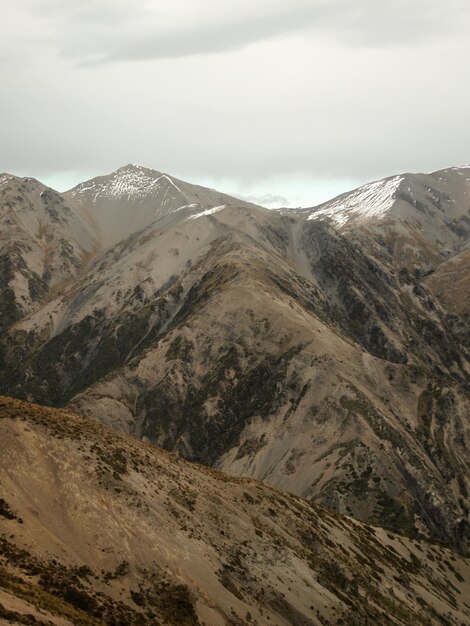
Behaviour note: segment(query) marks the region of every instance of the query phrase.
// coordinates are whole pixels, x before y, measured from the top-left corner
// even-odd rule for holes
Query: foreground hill
[[[179,197],[176,191],[190,188],[157,172],[125,167],[109,176],[85,183],[66,195],[69,204],[104,228],[127,217],[128,237],[105,249],[56,293],[50,292],[0,337],[0,390],[5,393],[47,404],[65,405],[190,459],[235,474],[255,477],[367,522],[416,537],[428,537],[467,550],[470,531],[468,503],[469,477],[469,324],[462,308],[449,309],[458,293],[442,297],[439,285],[449,273],[452,258],[460,272],[467,211],[465,197],[470,191],[469,176],[453,170],[430,177],[407,175],[391,188],[388,180],[372,184],[375,191],[354,191],[340,201],[355,208],[351,219],[337,223],[325,209],[278,213],[224,198],[211,190],[191,190],[209,204],[195,205],[193,196]],[[405,184],[413,186],[415,203],[404,200]],[[381,185],[382,211],[373,211]],[[400,245],[393,248],[394,231],[401,232]],[[447,185],[449,199],[444,202],[441,186]],[[336,199],[328,211],[339,212]]]
[[[336,624],[361,625],[453,625],[469,623],[470,562],[441,547],[411,540],[334,515],[299,498],[252,480],[232,478],[201,466],[197,466],[71,412],[49,409],[2,397],[0,401],[0,623],[74,625],[135,624],[216,625],[267,624],[305,626]]]

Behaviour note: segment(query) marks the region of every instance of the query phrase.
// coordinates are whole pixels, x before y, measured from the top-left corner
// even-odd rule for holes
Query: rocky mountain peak
[[[441,261],[458,252],[466,242],[470,233],[470,169],[464,166],[445,169],[429,174],[407,173],[372,182],[339,196],[316,207],[299,211],[309,220],[327,221],[343,233],[354,233],[354,237],[364,245],[376,247],[376,254],[389,260],[402,258],[404,266],[413,271],[427,272],[433,270]]]
[[[161,187],[172,183],[171,178],[155,170],[135,165],[128,164],[105,176],[100,176],[79,184],[69,192],[69,195],[79,200],[79,202],[90,202],[96,205],[101,199],[112,198],[121,198],[144,197],[153,195]]]
[[[350,221],[357,220],[364,222],[371,219],[383,219],[393,207],[400,188],[405,181],[405,177],[400,175],[366,184],[350,192],[345,193],[311,210],[308,219],[330,218],[336,226],[346,226]]]
[[[191,213],[197,214],[204,210],[222,206],[248,206],[246,202],[208,188],[182,181],[165,173],[134,164],[128,164],[105,176],[100,176],[84,182],[64,194],[71,202],[83,208],[96,223],[98,233],[101,239],[103,248],[108,248],[131,235],[142,230],[157,220],[186,208]]]

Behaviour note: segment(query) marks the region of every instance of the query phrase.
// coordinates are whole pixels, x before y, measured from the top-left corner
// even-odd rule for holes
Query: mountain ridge
[[[128,625],[173,624],[192,626],[231,626],[245,623],[308,626],[343,624],[350,626],[380,624],[391,626],[410,624],[457,626],[469,618],[470,608],[465,600],[470,582],[470,562],[441,546],[413,541],[326,511],[286,492],[278,491],[254,480],[231,477],[202,466],[198,466],[69,411],[45,408],[0,396],[0,465],[2,473],[0,497],[0,621],[24,623],[90,626],[119,623]]]
[[[300,210],[311,219],[325,219],[333,222],[341,231],[352,235],[364,245],[374,245],[377,257],[402,258],[408,270],[430,271],[444,259],[457,253],[468,240],[470,233],[470,166],[448,168],[428,174],[413,174],[407,173],[372,182],[338,196],[314,208]]]
[[[128,164],[107,175],[96,177],[78,185],[63,194],[66,198],[89,211],[97,222],[103,244],[106,249],[138,231],[150,226],[152,222],[186,208],[192,214],[218,206],[255,206],[244,201],[205,187],[185,182],[158,171],[138,165]]]
[[[444,298],[442,285],[450,271],[464,279],[469,269],[464,254],[456,269],[444,265],[455,256],[444,253],[450,244],[459,256],[465,248],[468,232],[464,218],[456,225],[444,214],[450,202],[436,193],[443,187],[465,218],[467,179],[452,171],[440,174],[435,193],[427,192],[418,205],[399,200],[415,221],[391,220],[384,224],[338,228],[324,219],[309,219],[308,211],[271,211],[236,200],[222,204],[210,189],[207,203],[167,213],[154,220],[154,198],[144,206],[142,222],[134,220],[126,238],[105,249],[60,291],[34,303],[28,315],[19,314],[0,339],[1,392],[48,404],[66,405],[191,459],[234,473],[256,477],[321,503],[336,511],[415,536],[427,536],[467,550],[470,527],[466,501],[469,487],[469,331],[464,296],[457,291]],[[138,206],[119,201],[106,207],[133,215]]]

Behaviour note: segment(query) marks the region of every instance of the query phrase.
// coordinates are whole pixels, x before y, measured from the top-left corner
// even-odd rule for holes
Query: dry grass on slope
[[[470,562],[439,546],[417,542],[331,514],[298,498],[249,479],[233,478],[201,466],[197,466],[68,411],[50,409],[6,398],[0,398],[0,530],[0,618],[23,623],[146,625],[154,624],[205,625],[275,625],[460,624],[470,623],[470,606],[465,603],[470,583]]]

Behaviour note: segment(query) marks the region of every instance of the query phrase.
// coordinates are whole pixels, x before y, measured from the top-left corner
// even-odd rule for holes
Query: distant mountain
[[[312,626],[319,624],[455,626],[469,622],[470,562],[440,546],[410,540],[333,514],[285,492],[277,491],[253,480],[234,478],[190,463],[70,412],[48,409],[0,397],[0,623],[68,626],[117,624],[136,625],[214,626],[234,624]]]
[[[28,313],[14,313],[0,339],[0,389],[4,393],[52,405],[66,405],[190,459],[240,475],[253,476],[370,523],[416,537],[426,536],[467,550],[470,531],[468,503],[470,387],[468,301],[456,285],[466,285],[470,180],[468,168],[446,170],[430,175],[405,175],[373,183],[314,209],[271,211],[147,170],[128,166],[109,176],[85,183],[60,198],[80,222],[92,225],[90,241],[102,243],[79,268],[69,270],[59,291],[49,290],[31,302]],[[21,294],[9,279],[4,284],[17,302]],[[13,269],[19,273],[24,262],[20,253]],[[444,287],[450,275],[453,287]]]
[[[395,265],[401,264],[411,270],[431,271],[441,262],[460,250],[470,237],[470,165],[437,171],[431,174],[404,174],[367,184],[354,191],[346,193],[315,208],[306,210],[309,219],[325,219],[336,225],[344,235],[357,238],[362,242],[374,240],[373,251]]]
[[[0,266],[2,270],[0,276],[0,331],[35,308],[37,302],[68,281],[76,277],[97,251],[97,239],[92,226],[83,214],[72,209],[62,195],[31,178],[20,178],[6,174],[0,174]]]
[[[129,164],[106,176],[101,176],[80,184],[63,195],[71,203],[75,203],[88,213],[96,222],[103,246],[107,248],[134,233],[145,228],[158,219],[182,210],[195,214],[200,210],[221,206],[250,206],[248,203],[211,189],[187,183],[163,173],[141,166]]]

